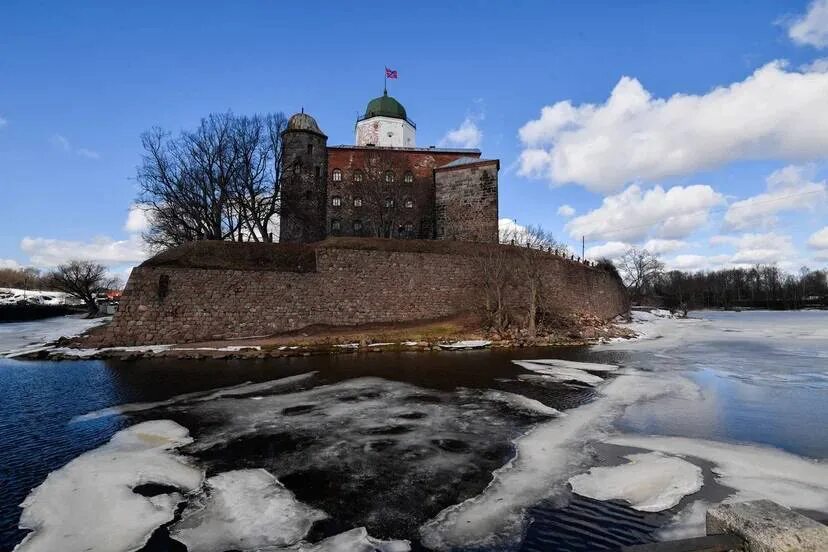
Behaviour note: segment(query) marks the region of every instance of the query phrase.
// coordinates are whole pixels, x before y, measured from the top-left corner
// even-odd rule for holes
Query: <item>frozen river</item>
[[[586,348],[417,353],[362,353],[254,361],[111,361],[25,362],[0,358],[0,549],[9,549],[27,538],[18,550],[384,550],[611,550],[625,544],[701,534],[704,510],[712,502],[767,497],[807,513],[828,512],[828,312],[701,312],[684,321],[643,315],[637,325],[643,339]],[[45,322],[0,325],[0,351],[27,349],[58,329]]]

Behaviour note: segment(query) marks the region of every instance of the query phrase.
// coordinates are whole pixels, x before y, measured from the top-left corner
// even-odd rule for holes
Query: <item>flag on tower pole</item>
[[[397,70],[393,70],[388,68],[389,67],[385,67],[385,72],[386,78],[396,79],[398,78],[398,74]]]

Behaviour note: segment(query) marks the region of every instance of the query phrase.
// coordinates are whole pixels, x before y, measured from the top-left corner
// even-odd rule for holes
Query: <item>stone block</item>
[[[706,516],[707,535],[726,533],[735,534],[745,540],[747,552],[828,552],[828,527],[820,523],[769,500],[757,500],[737,503],[720,504],[708,510]]]

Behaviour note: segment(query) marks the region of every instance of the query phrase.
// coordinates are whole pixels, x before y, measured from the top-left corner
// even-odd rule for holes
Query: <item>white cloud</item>
[[[614,259],[621,257],[626,250],[630,247],[630,244],[618,241],[611,241],[606,243],[588,248],[585,253],[586,258],[591,259],[605,258]]]
[[[99,153],[93,150],[86,148],[75,148],[67,138],[59,134],[55,134],[50,138],[50,142],[57,148],[68,153],[70,153],[89,159],[97,160],[101,157]]]
[[[517,239],[521,236],[526,234],[527,230],[525,226],[517,224],[515,220],[507,218],[501,218],[498,220],[499,240],[502,242],[506,242],[512,239]]]
[[[777,222],[776,214],[781,212],[811,209],[824,203],[828,197],[825,181],[817,182],[811,181],[808,173],[812,172],[811,168],[791,165],[776,171],[766,178],[767,192],[733,203],[724,216],[725,223],[728,227],[740,230],[755,227],[769,227]]]
[[[574,216],[576,212],[574,208],[567,204],[564,204],[559,207],[557,211],[558,215],[568,218]]]
[[[146,209],[141,207],[140,205],[132,204],[130,207],[124,227],[125,230],[130,233],[139,233],[144,232],[149,229],[149,222]]]
[[[467,116],[458,128],[448,131],[440,141],[438,146],[445,147],[478,148],[482,143],[483,133],[478,126],[479,117],[471,116]]]
[[[634,78],[622,77],[605,103],[574,106],[568,99],[543,108],[539,118],[529,122],[519,130],[524,149],[520,157],[520,175],[545,177],[557,184],[574,182],[600,193],[612,192],[637,179],[651,180],[709,169],[737,160],[773,158],[799,160],[823,158],[828,150],[828,112],[825,108],[825,99],[828,95],[828,73],[787,71],[784,62],[776,61],[761,67],[743,81],[715,89],[703,95],[677,94],[669,98],[655,98]]]
[[[34,237],[24,237],[20,244],[21,250],[29,256],[32,265],[41,268],[50,268],[71,260],[89,260],[103,264],[137,263],[146,259],[147,255],[144,244],[139,236],[132,236],[125,240],[115,240],[109,237],[101,236],[87,242],[70,240],[63,240]]]
[[[605,197],[600,207],[567,223],[566,230],[574,237],[584,236],[590,240],[608,240],[631,241],[642,239],[651,234],[657,238],[672,240],[683,238],[707,223],[709,210],[724,201],[724,197],[708,185],[675,186],[666,191],[659,185],[645,192],[637,185],[632,185],[616,195]]]
[[[804,72],[828,73],[828,58],[820,58],[814,60],[810,63],[804,64],[800,67]]]
[[[803,45],[809,45],[818,48],[823,48],[828,47],[828,0],[814,0],[810,4],[806,13],[792,21],[788,29],[789,36],[796,44]]]
[[[17,270],[23,267],[16,261],[11,259],[4,259],[0,258],[0,269],[12,269]]]
[[[732,245],[737,250],[728,258],[729,264],[739,266],[759,264],[771,264],[780,263],[790,259],[795,256],[796,252],[791,236],[772,232],[768,233],[746,233],[739,236],[713,236],[709,241],[714,245]]]
[[[721,268],[729,261],[729,255],[719,255],[709,256],[694,254],[677,255],[673,258],[666,261],[665,263],[667,270],[680,270],[693,272],[703,270],[711,270]]]
[[[687,242],[680,240],[656,239],[650,239],[643,246],[643,248],[655,254],[660,254],[669,253],[683,248],[687,246]]]
[[[828,253],[828,226],[826,226],[811,235],[808,241],[808,245],[812,248],[820,250],[826,250],[826,253]]]

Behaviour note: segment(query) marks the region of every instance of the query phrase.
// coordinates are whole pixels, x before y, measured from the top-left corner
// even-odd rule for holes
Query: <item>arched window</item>
[[[353,225],[353,230],[354,234],[359,234],[361,233],[363,229],[363,225],[361,221],[359,220],[354,220]]]
[[[300,174],[302,169],[301,163],[297,161],[294,165],[293,170],[294,174]]]
[[[393,171],[386,171],[385,174],[385,182],[388,183],[393,183],[394,181],[394,175]]]
[[[342,179],[342,171],[339,169],[334,169],[332,172],[332,180],[335,182],[340,182]]]
[[[341,230],[341,223],[339,219],[332,219],[331,222],[331,232],[334,234],[338,234]]]
[[[341,197],[337,196],[333,196],[331,199],[331,203],[333,207],[340,207],[342,202]]]
[[[406,172],[404,176],[404,182],[407,183],[412,183],[414,179],[414,178],[413,174],[409,171],[410,172]]]
[[[363,172],[358,170],[354,172],[353,176],[353,180],[356,182],[362,182],[363,178]]]
[[[404,202],[405,209],[406,208],[410,208],[409,209],[414,207],[414,200],[410,198],[406,198]]]
[[[394,206],[394,202],[393,198],[388,197],[387,199],[386,197],[384,204],[386,208],[393,208]]]
[[[360,197],[355,197],[353,200],[353,206],[356,207],[361,207],[363,204],[363,199]]]

